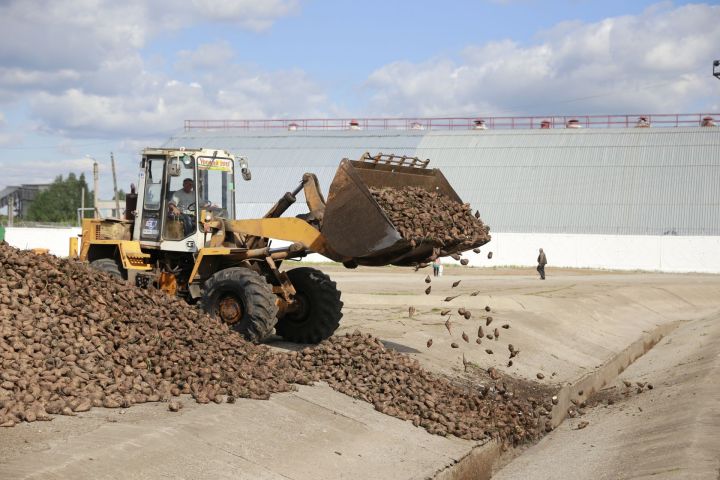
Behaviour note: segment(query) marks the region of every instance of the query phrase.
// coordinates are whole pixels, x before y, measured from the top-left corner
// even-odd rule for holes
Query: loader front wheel
[[[343,303],[340,299],[341,293],[337,288],[335,283],[325,273],[313,268],[302,267],[290,270],[286,272],[296,291],[295,299],[297,303],[295,309],[289,312],[280,319],[276,327],[277,334],[289,341],[297,343],[308,343],[315,344],[330,337],[338,327],[343,314],[342,309]]]
[[[262,276],[255,272],[246,268],[234,267],[216,272],[205,284],[202,300],[204,310],[212,317],[226,323],[234,330],[242,334],[247,340],[257,343],[261,342],[271,335],[277,321],[278,308],[276,304],[276,297],[271,287]]]
[[[125,269],[121,269],[121,267],[115,259],[109,258],[104,258],[95,260],[90,263],[90,267],[93,269],[104,272],[108,274],[121,280],[126,280],[127,277]]]

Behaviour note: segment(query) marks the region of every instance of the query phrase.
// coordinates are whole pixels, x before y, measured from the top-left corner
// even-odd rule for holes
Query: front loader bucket
[[[403,238],[367,188],[384,188],[420,187],[429,191],[436,191],[459,203],[463,203],[439,169],[426,169],[428,161],[421,161],[415,158],[380,155],[373,157],[366,154],[358,161],[343,159],[329,190],[321,231],[329,246],[340,255],[351,258],[355,264],[372,266],[389,265],[411,265],[426,261],[433,254],[433,246],[429,241],[414,245]],[[475,247],[470,244],[463,244],[443,253],[448,254]]]

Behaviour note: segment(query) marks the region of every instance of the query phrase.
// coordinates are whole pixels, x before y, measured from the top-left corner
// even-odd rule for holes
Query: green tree
[[[85,192],[85,206],[93,208],[93,196],[89,189],[83,173],[78,178],[74,173],[70,173],[65,180],[61,175],[57,177],[48,189],[38,194],[28,210],[27,220],[32,221],[61,222],[74,222],[77,218],[77,210],[81,205],[81,194],[83,187]]]

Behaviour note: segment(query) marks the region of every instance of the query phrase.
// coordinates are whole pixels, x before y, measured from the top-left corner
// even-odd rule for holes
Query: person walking
[[[547,259],[545,254],[542,248],[540,248],[539,251],[539,255],[537,260],[538,264],[537,269],[540,275],[540,279],[543,280],[545,279],[545,266],[547,263]]]
[[[440,274],[440,272],[441,262],[439,258],[435,258],[432,263],[433,271],[433,276],[437,278]]]

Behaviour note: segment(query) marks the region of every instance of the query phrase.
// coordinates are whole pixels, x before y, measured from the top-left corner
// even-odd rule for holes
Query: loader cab
[[[140,175],[140,191],[138,195],[138,219],[135,224],[133,239],[138,239],[144,248],[156,248],[164,251],[193,252],[204,246],[206,236],[203,230],[201,217],[235,219],[235,158],[227,152],[221,150],[199,149],[148,149],[143,152]],[[241,165],[244,177],[247,165],[241,158]]]

